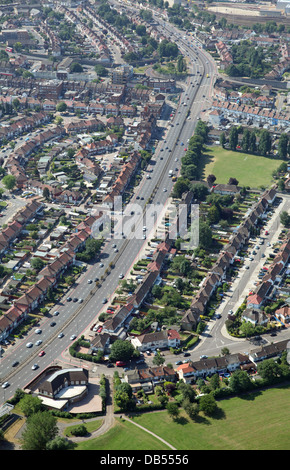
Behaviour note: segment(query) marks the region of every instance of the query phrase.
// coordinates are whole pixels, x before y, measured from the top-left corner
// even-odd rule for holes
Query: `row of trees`
[[[266,156],[270,154],[272,150],[272,138],[271,134],[268,130],[264,129],[258,132],[254,130],[244,129],[241,127],[233,126],[229,133],[228,140],[224,132],[221,133],[220,138],[220,143],[223,149],[228,142],[230,150],[236,151],[239,144],[242,151],[248,153],[256,154],[257,153],[261,155]],[[278,141],[278,148],[277,148],[279,157],[283,159],[290,157],[290,139],[287,133],[282,133]],[[238,138],[242,133],[242,139]]]

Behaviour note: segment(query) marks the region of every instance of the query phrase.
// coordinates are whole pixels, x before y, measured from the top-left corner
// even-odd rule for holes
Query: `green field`
[[[280,166],[283,160],[276,158],[265,157],[261,156],[248,154],[241,152],[224,149],[220,146],[213,146],[206,149],[204,157],[205,161],[202,178],[205,179],[210,174],[214,174],[216,177],[216,183],[223,184],[228,183],[229,178],[233,177],[237,179],[239,183],[239,186],[249,186],[252,188],[258,188],[262,186],[268,187],[273,183],[272,172]]]
[[[259,391],[239,397],[218,401],[219,412],[213,419],[200,414],[195,421],[190,420],[183,411],[177,420],[171,419],[166,411],[151,413],[144,413],[134,417],[133,420],[159,436],[179,450],[290,450],[290,411],[289,406],[290,386]],[[130,423],[118,419],[115,426],[102,437],[83,442],[76,446],[78,450],[90,449],[95,450],[161,450],[166,449],[166,445],[149,434]]]

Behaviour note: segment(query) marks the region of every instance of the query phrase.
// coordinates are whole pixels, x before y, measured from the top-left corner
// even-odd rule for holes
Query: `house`
[[[236,185],[224,184],[217,184],[212,186],[211,191],[217,194],[226,195],[236,195],[240,193],[240,187],[239,189]]]
[[[267,324],[268,320],[268,316],[262,311],[257,309],[251,308],[246,308],[243,313],[241,319],[243,321],[249,322],[253,324],[254,326]]]
[[[139,336],[132,337],[131,342],[133,346],[137,349],[141,351],[161,349],[162,348],[167,348],[168,346],[168,334],[166,330],[163,330],[158,332],[158,331],[141,335]]]

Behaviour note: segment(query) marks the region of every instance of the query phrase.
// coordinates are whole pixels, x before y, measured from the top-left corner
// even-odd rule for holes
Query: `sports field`
[[[132,420],[156,434],[178,450],[290,450],[290,417],[289,400],[290,386],[259,391],[239,397],[218,401],[218,412],[214,418],[206,417],[201,412],[196,420],[192,420],[182,411],[179,417],[174,421],[166,411],[145,413],[135,416]],[[103,436],[96,439],[92,439],[78,444],[77,449],[106,450],[162,450],[167,449],[166,445],[151,435],[130,423],[117,419],[116,424],[110,431]]]
[[[261,156],[248,154],[242,152],[223,149],[220,145],[206,148],[205,157],[205,164],[203,168],[203,180],[210,174],[214,174],[216,177],[216,183],[223,184],[228,183],[229,178],[233,177],[237,179],[239,183],[239,186],[248,186],[252,188],[258,188],[262,186],[268,187],[273,183],[272,172],[280,166],[283,160],[276,158],[265,157]]]

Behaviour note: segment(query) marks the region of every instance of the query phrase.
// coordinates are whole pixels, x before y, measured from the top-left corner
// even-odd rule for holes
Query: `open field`
[[[227,184],[230,177],[235,177],[239,182],[239,186],[249,186],[252,188],[257,188],[263,185],[263,186],[267,187],[273,183],[272,172],[280,166],[283,160],[276,158],[272,158],[249,154],[237,151],[235,152],[230,150],[224,149],[220,146],[214,146],[206,148],[205,157],[205,163],[202,177],[205,179],[210,174],[214,174],[216,177],[216,183],[223,184]]]
[[[133,420],[159,436],[179,450],[290,450],[289,434],[290,430],[290,421],[289,398],[290,386],[275,388],[225,400],[218,401],[219,412],[213,419],[200,414],[196,421],[191,421],[183,411],[175,421],[170,417],[166,411],[151,413],[144,413],[134,417]],[[166,449],[165,445],[161,442],[132,424],[121,420],[116,420],[116,425],[102,437],[82,442],[78,445],[77,449],[106,450],[159,450]]]

